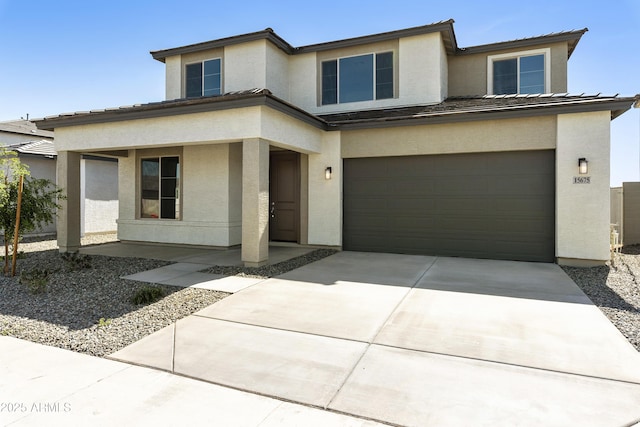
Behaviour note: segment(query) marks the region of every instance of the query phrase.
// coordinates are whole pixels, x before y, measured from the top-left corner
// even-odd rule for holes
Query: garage
[[[555,262],[555,152],[551,150],[533,151],[361,158],[344,158],[344,195],[343,246],[344,250],[451,256],[528,261]]]

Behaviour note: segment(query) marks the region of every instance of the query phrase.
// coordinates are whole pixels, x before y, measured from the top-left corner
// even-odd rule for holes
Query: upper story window
[[[321,66],[322,80],[322,105],[393,98],[393,87],[394,83],[393,70],[393,52],[386,52],[348,57],[322,62]]]
[[[221,95],[221,58],[209,60],[201,62],[194,63],[186,65],[186,98],[205,96],[216,95]]]
[[[496,95],[507,94],[539,94],[548,92],[550,84],[550,73],[548,61],[549,53],[548,48],[543,50],[531,51],[518,54],[512,54],[494,55],[488,57],[488,93]]]

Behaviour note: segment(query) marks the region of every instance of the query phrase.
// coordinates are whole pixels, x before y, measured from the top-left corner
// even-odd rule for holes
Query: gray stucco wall
[[[640,244],[640,182],[623,182],[624,212],[624,244],[627,245]]]

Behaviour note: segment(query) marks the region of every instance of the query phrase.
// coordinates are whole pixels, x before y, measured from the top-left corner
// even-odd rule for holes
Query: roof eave
[[[537,45],[546,44],[550,44],[564,42],[568,42],[568,57],[570,57],[581,38],[587,31],[588,31],[588,27],[583,29],[534,37],[475,46],[459,49],[457,52],[458,55],[464,55],[493,52],[508,49],[516,49],[525,48]]]
[[[290,54],[294,51],[294,48],[282,38],[275,33],[271,28],[256,32],[223,38],[205,42],[167,49],[154,51],[149,52],[153,58],[163,63],[167,57],[223,47],[243,43],[259,40],[267,40],[283,51]]]

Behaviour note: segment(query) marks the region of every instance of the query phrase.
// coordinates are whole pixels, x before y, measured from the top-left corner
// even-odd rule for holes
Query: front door
[[[269,230],[271,241],[299,242],[300,202],[300,190],[299,186],[300,180],[299,154],[291,151],[272,151],[270,155],[270,199],[269,203],[270,215]]]

